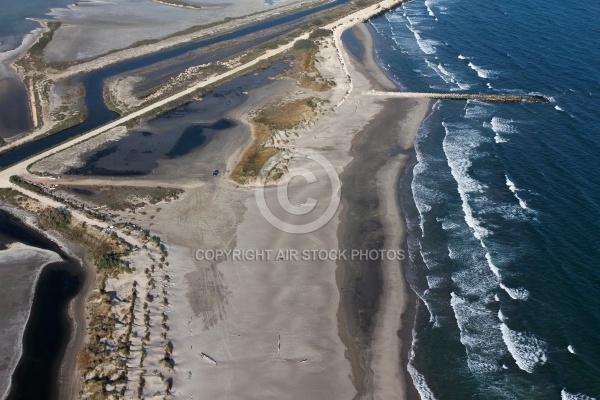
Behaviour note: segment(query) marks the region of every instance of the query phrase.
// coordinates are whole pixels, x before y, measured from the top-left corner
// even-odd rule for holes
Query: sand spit
[[[20,45],[15,49],[3,52],[0,53],[0,64],[7,65],[13,62],[17,59],[35,43],[39,36],[43,31],[43,27],[35,29],[24,37]]]
[[[315,152],[325,157],[342,176],[343,206],[326,225],[311,233],[300,235],[282,232],[266,220],[257,204],[253,188],[240,187],[223,178],[211,178],[188,188],[179,200],[148,209],[148,214],[125,215],[160,237],[169,252],[162,270],[157,267],[157,252],[145,256],[147,265],[137,268],[133,278],[144,291],[137,294],[139,299],[157,295],[147,319],[140,302],[133,305],[137,317],[147,321],[150,338],[145,341],[146,330],[139,328],[126,369],[130,384],[118,387],[131,397],[141,388],[144,395],[151,396],[153,390],[171,391],[176,398],[253,398],[278,397],[348,399],[358,394],[365,398],[395,398],[405,391],[397,333],[407,297],[399,263],[377,264],[382,277],[381,296],[366,329],[354,320],[354,286],[343,284],[346,266],[333,259],[297,259],[285,255],[293,251],[350,249],[361,239],[344,227],[349,214],[360,211],[347,193],[352,181],[370,183],[357,188],[376,204],[371,217],[379,223],[383,242],[377,246],[400,250],[405,234],[396,203],[396,183],[409,154],[416,129],[428,108],[428,101],[365,99],[362,92],[389,87],[389,81],[374,79],[372,64],[360,64],[340,48],[341,31],[399,1],[386,1],[336,23],[333,37],[322,39],[317,66],[323,77],[337,84],[322,97],[327,101],[315,120],[295,128],[290,136],[276,144],[282,148],[289,173],[306,169],[318,178],[314,185],[298,179],[291,181],[289,193],[291,203],[300,204],[310,198],[317,200],[317,213],[340,193],[333,192],[324,171],[304,156]],[[207,259],[206,250],[271,251],[268,259]],[[97,131],[0,173],[4,185],[13,173],[27,175],[26,165],[115,126]],[[132,295],[129,280],[108,281],[109,288],[124,296]],[[302,223],[306,217],[283,212],[281,207],[273,212],[280,220],[293,224]],[[272,204],[277,200],[277,188],[266,189],[266,200]],[[228,164],[239,155],[239,149],[229,149]],[[299,97],[299,92],[279,99],[285,102]],[[119,376],[107,369],[102,373],[118,381]],[[289,251],[278,260],[277,250]],[[162,328],[165,312],[168,329]]]
[[[0,364],[0,399],[6,395],[10,386],[10,380],[20,358],[22,350],[22,339],[33,301],[35,289],[39,276],[43,268],[50,263],[63,261],[61,257],[54,252],[33,247],[20,243],[13,243],[8,249],[0,251],[0,272],[2,276],[3,289],[0,296],[0,304],[2,304],[2,312],[0,312],[0,325],[2,329],[0,339],[0,353],[2,362]]]
[[[178,287],[187,287],[187,295],[174,298],[173,313],[174,356],[178,361],[176,395],[186,399],[197,394],[201,386],[203,396],[210,398],[286,397],[290,393],[299,398],[348,398],[354,396],[361,380],[360,367],[354,368],[354,385],[350,378],[352,371],[346,357],[345,347],[337,334],[347,335],[335,317],[340,301],[336,280],[338,265],[335,260],[297,260],[293,259],[246,261],[227,260],[219,262],[199,261],[196,256],[207,250],[249,250],[276,251],[337,250],[339,222],[337,217],[315,232],[303,236],[281,232],[265,220],[258,207],[252,191],[231,187],[227,182],[219,181],[187,196],[174,211],[165,209],[153,221],[153,228],[170,243],[170,254],[174,264],[186,266],[173,275]],[[326,205],[332,196],[323,172],[309,162],[301,155],[315,151],[323,155],[340,171],[351,161],[350,150],[351,139],[371,123],[376,124],[384,105],[363,101],[360,90],[371,87],[369,79],[362,75],[347,57],[346,62],[355,89],[351,92],[333,43],[330,38],[322,47],[318,67],[324,77],[336,79],[336,86],[330,93],[329,102],[336,108],[326,111],[307,127],[294,130],[298,136],[286,144],[289,156],[288,170],[293,171],[306,167],[317,175],[317,186],[292,184],[290,195],[296,204],[309,196]],[[384,398],[396,389],[395,397],[403,391],[403,373],[400,367],[399,342],[396,335],[404,300],[403,281],[399,264],[385,265],[385,277],[391,281],[384,289],[382,309],[375,320],[386,319],[376,327],[368,368],[374,377],[360,394],[369,397]],[[411,111],[421,110],[406,126],[406,134],[394,140],[408,149],[427,104],[414,102],[403,106],[406,119]],[[382,196],[397,179],[406,156],[399,155],[379,174],[378,187]],[[402,246],[403,232],[399,218],[396,224],[384,227],[391,248]],[[297,217],[281,212],[278,217],[288,222],[298,222]],[[387,198],[382,214],[398,206]],[[266,191],[267,201],[275,200],[275,189]],[[209,355],[217,364],[206,362],[201,353]],[[388,123],[399,114],[388,111]],[[378,128],[389,130],[382,121]],[[374,130],[362,136],[372,137]],[[388,351],[390,346],[398,351]]]
[[[429,100],[388,100],[374,119],[354,137],[351,151],[354,157],[342,174],[342,200],[343,208],[339,232],[340,248],[357,249],[381,249],[395,253],[404,249],[405,229],[398,202],[398,182],[411,158],[413,141],[419,126],[429,109]],[[340,262],[339,279],[342,295],[340,312],[341,322],[348,332],[345,342],[349,346],[355,381],[362,397],[379,399],[396,398],[407,398],[407,385],[412,386],[404,367],[406,362],[401,358],[408,348],[402,348],[404,337],[399,339],[398,334],[402,329],[401,316],[406,310],[408,293],[402,271],[405,260],[384,259],[371,262]],[[362,23],[354,27],[355,33],[365,49],[362,63],[351,63],[368,77],[369,85],[380,90],[391,90],[396,88],[382,72],[374,61],[372,42],[369,32]],[[369,99],[359,95],[361,103],[357,104],[357,108],[362,108],[364,103],[369,103]],[[409,318],[406,323],[412,324]]]

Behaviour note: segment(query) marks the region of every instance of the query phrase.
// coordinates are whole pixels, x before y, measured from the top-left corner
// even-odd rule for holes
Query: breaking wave
[[[576,394],[568,392],[564,389],[562,389],[561,394],[561,400],[597,400],[596,398],[592,397],[582,394],[576,393]]]
[[[471,62],[470,63],[469,61],[468,66],[477,73],[478,77],[486,79],[492,78],[494,74],[494,72],[490,70],[482,69],[484,68],[479,67]]]
[[[560,396],[561,400],[598,400],[594,397],[584,395],[586,394],[576,393],[569,393],[564,389],[560,392]]]
[[[517,300],[527,300],[529,297],[529,293],[526,289],[520,288],[510,288],[501,283],[499,285],[512,299]]]
[[[511,330],[506,324],[501,323],[501,332],[507,347],[519,368],[527,372],[532,373],[536,366],[542,365],[547,362],[547,345],[544,341],[529,333]]]
[[[510,180],[506,174],[505,173],[506,183],[506,184],[509,189],[513,194],[518,201],[521,208],[525,209],[529,209],[528,208],[526,201],[519,196],[518,191],[515,184]]]

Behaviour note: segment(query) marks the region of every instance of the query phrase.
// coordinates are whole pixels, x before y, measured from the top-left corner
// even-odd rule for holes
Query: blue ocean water
[[[407,90],[542,94],[552,98],[551,104],[438,101],[421,127],[416,144],[418,161],[403,188],[410,237],[409,246],[412,264],[408,279],[421,299],[409,370],[423,399],[600,399],[600,231],[597,227],[600,216],[600,2],[505,0],[500,2],[465,0],[415,0],[370,22],[375,33],[377,60],[400,85]]]

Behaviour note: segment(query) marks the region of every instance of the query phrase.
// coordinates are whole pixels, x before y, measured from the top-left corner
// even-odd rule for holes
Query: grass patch
[[[82,110],[78,110],[69,115],[64,115],[62,119],[57,123],[44,135],[35,139],[39,140],[45,137],[57,133],[75,126],[80,124],[87,119],[87,109],[85,106]]]
[[[293,46],[294,50],[318,50],[318,46],[317,45],[313,40],[307,39],[301,39],[297,41],[296,41]]]
[[[70,212],[65,208],[58,208],[48,207],[38,212],[38,222],[41,227],[46,230],[53,230],[59,233],[68,240],[81,244],[85,249],[87,258],[96,266],[96,272],[100,275],[106,275],[115,277],[122,273],[130,273],[129,264],[121,258],[128,255],[130,250],[130,246],[114,236],[110,236],[102,234],[97,234],[87,229],[86,225],[78,223],[72,219]]]
[[[44,191],[38,186],[26,181],[19,177],[15,175],[14,175],[9,178],[10,182],[23,188],[37,194],[44,195]]]
[[[272,130],[292,129],[300,125],[307,120],[315,116],[314,110],[318,105],[318,101],[313,98],[296,100],[288,103],[280,104],[274,103],[260,111],[254,119],[255,123],[261,124],[266,126]]]
[[[37,71],[39,72],[44,70],[45,64],[43,58],[43,54],[46,47],[52,39],[55,33],[61,26],[61,22],[51,21],[45,23],[47,29],[30,48],[24,56],[15,63],[15,64],[24,68],[28,71]]]
[[[105,205],[112,210],[119,211],[131,210],[150,204],[156,204],[162,201],[169,202],[178,198],[185,191],[177,188],[151,187],[115,186],[83,186],[59,185],[59,190],[75,196],[83,201],[89,201],[99,205]]]
[[[37,215],[40,228],[47,230],[54,230],[69,240],[81,244],[85,249],[87,258],[95,264],[98,273],[114,276],[124,272],[129,272],[129,264],[120,258],[130,253],[130,246],[115,235],[110,236],[93,232],[84,224],[79,224],[73,220],[70,213],[66,207],[57,208],[51,207],[46,207],[33,212]],[[46,192],[41,185],[29,182],[17,176],[10,176],[10,182],[40,195],[49,196]],[[17,197],[16,191],[8,192],[12,189],[5,189],[6,197],[13,198]],[[54,196],[50,196],[55,200],[60,200]]]
[[[62,208],[57,209],[55,208],[49,207],[42,210],[38,216],[38,221],[40,225],[46,229],[60,231],[64,230],[69,227],[72,221],[71,215],[66,209]]]
[[[258,177],[262,168],[271,157],[279,153],[278,149],[269,146],[274,134],[280,130],[292,129],[304,123],[316,115],[315,110],[319,103],[317,99],[313,98],[296,100],[288,103],[273,103],[262,110],[257,114],[253,120],[253,141],[244,153],[241,160],[236,166],[231,174],[231,179],[241,184],[244,184]]]
[[[14,206],[20,206],[22,202],[29,198],[18,191],[11,188],[0,188],[0,201],[6,203],[10,204]]]
[[[313,46],[304,44],[297,49],[295,45],[292,53],[295,59],[295,71],[290,75],[295,79],[296,79],[300,87],[309,89],[318,92],[326,91],[335,86],[335,82],[324,78],[315,66],[319,49],[317,45]]]

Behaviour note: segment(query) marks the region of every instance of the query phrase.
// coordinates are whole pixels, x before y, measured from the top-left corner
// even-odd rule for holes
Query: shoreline
[[[30,231],[57,248],[58,252],[52,250],[60,259],[45,263],[37,268],[36,275],[31,286],[31,298],[28,307],[27,314],[18,339],[19,345],[19,353],[11,369],[11,373],[7,376],[8,382],[5,392],[0,397],[5,398],[11,391],[14,374],[23,357],[25,336],[29,325],[34,304],[39,291],[40,277],[47,267],[56,263],[73,262],[77,263],[80,275],[82,279],[80,290],[69,302],[67,307],[64,311],[67,321],[69,332],[69,336],[61,346],[65,350],[57,361],[58,373],[58,382],[56,382],[57,398],[73,398],[77,390],[76,368],[77,356],[81,347],[73,347],[72,343],[83,343],[85,336],[85,316],[84,312],[87,298],[95,280],[95,273],[83,255],[77,244],[67,241],[54,232],[41,230],[34,222],[34,217],[28,212],[9,205],[1,205],[0,211],[16,221],[25,229]]]
[[[344,305],[341,300],[338,314],[341,328],[340,335],[350,351],[349,359],[352,363],[357,388],[371,394],[376,398],[390,398],[401,393],[402,399],[419,399],[418,394],[407,369],[408,357],[412,344],[412,333],[416,302],[416,297],[409,285],[404,272],[408,258],[399,264],[382,265],[381,287],[382,291],[379,297],[379,306],[373,319],[375,326],[362,344],[343,331],[349,327],[344,319]],[[370,157],[360,161],[361,153],[373,145],[385,131],[395,124],[388,123],[396,117],[399,109],[404,109],[406,114],[399,124],[406,136],[400,140],[402,149],[401,159],[385,163],[377,169],[376,195],[371,196],[374,202],[380,202],[380,214],[387,217],[381,220],[386,249],[402,249],[407,254],[406,230],[400,196],[400,183],[414,163],[415,155],[413,144],[417,130],[430,111],[431,101],[421,99],[416,105],[406,101],[402,102],[393,101],[385,103],[384,108],[353,140],[354,159],[344,172],[349,174],[348,179],[356,180],[356,176],[351,172],[356,162],[356,169],[372,170],[374,164]],[[358,24],[353,28],[356,38],[364,48],[362,59],[358,60],[347,51],[348,56],[367,76],[372,86],[387,90],[397,90],[396,86],[375,61],[373,39],[366,25]],[[352,208],[352,201],[345,200],[340,220],[348,219],[348,210]],[[344,234],[341,227],[337,234],[341,241],[348,240],[349,233]],[[401,369],[391,376],[388,372],[397,365]],[[339,275],[338,285],[342,291],[345,284]],[[388,350],[394,347],[398,349],[397,354]]]
[[[398,335],[400,339],[399,353],[403,368],[404,378],[406,383],[406,399],[411,400],[419,400],[420,396],[412,380],[408,367],[413,341],[413,334],[417,309],[418,297],[410,286],[406,274],[408,260],[408,236],[406,230],[406,221],[404,213],[401,189],[408,174],[417,163],[416,152],[414,148],[415,133],[410,148],[406,150],[407,159],[402,167],[398,172],[394,186],[394,190],[388,192],[390,202],[394,202],[393,206],[398,211],[400,220],[405,231],[404,239],[400,240],[406,259],[401,266],[401,278],[406,294],[404,310],[400,316],[401,320]],[[375,42],[372,31],[367,24],[363,24],[364,43],[357,34],[357,40],[361,41],[364,51],[363,57],[369,71],[382,77],[391,83],[393,91],[402,90],[378,63],[375,52]],[[422,117],[416,129],[417,130],[429,116],[435,103],[434,99],[428,102],[427,110],[423,109]]]
[[[383,103],[388,104],[400,104],[411,103],[416,100],[377,100],[372,103],[378,103],[374,107],[375,109],[380,108],[386,108],[388,114],[394,117],[397,117],[397,111],[393,109],[389,109],[394,107],[379,106]],[[337,118],[343,118],[346,113],[351,113],[352,110],[354,110],[354,103],[352,102],[357,102],[362,101],[360,96],[360,92],[358,90],[353,93],[353,97],[351,97],[349,101],[347,101],[343,109],[346,111],[334,111],[334,113],[338,112]],[[354,25],[356,22],[355,18],[357,17],[354,13],[352,16],[346,18],[337,28],[340,28],[334,30],[334,40],[338,39],[338,32],[348,27]],[[348,60],[348,56],[347,53],[341,55],[342,59],[340,60],[343,67],[346,72],[348,72],[348,66],[352,71],[353,75],[356,69],[356,63],[351,60]],[[352,137],[357,132],[353,130],[353,126],[351,125],[344,125],[339,128],[342,129],[346,129],[346,135]],[[379,117],[376,116],[379,114],[378,112],[372,115],[375,115],[367,125],[374,124],[374,125],[382,123]],[[350,88],[348,93],[346,93],[337,107],[341,106],[343,102],[347,99],[349,94],[352,89],[352,84],[357,82],[355,82],[348,84]],[[336,152],[328,153],[326,149],[327,154],[332,156],[337,158],[335,160],[339,162],[340,152]],[[339,341],[339,327],[340,327],[338,318],[333,315],[333,319],[338,321],[338,325],[336,331],[335,329],[335,334]],[[337,51],[344,53],[344,49],[339,48],[336,50],[328,50],[327,53],[331,54],[335,52],[335,55],[337,55]],[[334,289],[338,295],[341,291],[341,287],[339,286]],[[183,354],[179,355],[180,350],[176,350],[177,352],[176,354],[177,358],[185,356]],[[340,90],[345,90],[344,86],[335,89],[336,92],[340,92]],[[343,155],[343,159],[347,159],[347,158],[351,157],[350,153]],[[336,302],[335,309],[339,309],[341,302]],[[73,142],[77,142],[80,140],[69,141],[69,146],[71,146]],[[336,275],[339,268],[336,264],[336,266],[334,275]],[[336,135],[332,138],[335,140],[340,140]],[[330,246],[327,247],[334,247],[327,239],[327,242]],[[368,15],[368,11],[363,11],[363,15]],[[189,360],[189,365],[193,365],[193,360]],[[365,74],[365,79],[369,80],[368,79],[369,74]],[[316,143],[311,146],[323,146]],[[347,61],[353,65],[346,65],[346,61]],[[240,229],[241,224],[238,224],[238,229]],[[379,76],[382,81],[384,80],[380,77],[384,75],[383,74]],[[22,168],[24,163],[20,163]],[[293,246],[292,242],[290,242],[290,246]],[[335,278],[333,284],[335,287]],[[364,78],[360,77],[359,81]],[[344,143],[344,147],[348,146]],[[366,86],[365,85],[361,83],[362,86]],[[342,373],[339,378],[341,379]],[[385,126],[385,120],[383,124]],[[333,131],[332,134],[336,134]],[[335,350],[337,351],[337,345]],[[244,226],[248,227],[247,224]],[[17,170],[19,169],[17,165]],[[14,168],[9,168],[10,170]],[[395,332],[392,333],[395,335]],[[341,369],[339,372],[341,373]]]
[[[27,311],[23,322],[19,328],[17,343],[13,357],[13,359],[7,369],[6,383],[0,382],[1,386],[5,388],[0,393],[0,399],[4,399],[10,393],[12,386],[12,379],[16,369],[20,362],[23,354],[23,342],[27,325],[29,321],[35,297],[36,288],[37,288],[40,276],[42,272],[47,266],[57,262],[61,262],[63,260],[49,260],[37,267],[34,277],[32,281],[30,298],[27,307]],[[26,248],[31,246],[24,245],[19,242],[10,245],[5,251],[23,250]],[[41,249],[35,248],[36,250],[31,251],[45,251]],[[15,215],[8,213],[12,216]]]

